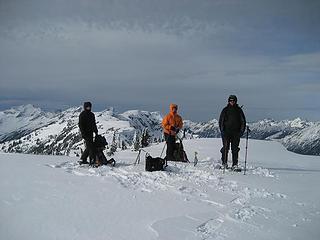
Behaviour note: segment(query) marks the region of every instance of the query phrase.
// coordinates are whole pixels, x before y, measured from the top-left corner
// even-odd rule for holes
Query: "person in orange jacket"
[[[162,126],[164,131],[165,140],[167,144],[166,157],[167,161],[173,160],[173,155],[175,148],[176,136],[177,134],[183,126],[183,121],[180,115],[179,116],[177,112],[178,110],[178,105],[174,104],[170,104],[170,113],[165,116],[162,122]]]

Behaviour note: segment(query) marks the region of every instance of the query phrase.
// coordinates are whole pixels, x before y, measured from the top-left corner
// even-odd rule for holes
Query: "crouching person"
[[[180,115],[178,115],[178,105],[174,104],[170,104],[170,113],[165,116],[162,122],[162,126],[164,131],[165,140],[167,144],[166,157],[166,161],[170,161],[174,160],[174,156],[173,156],[175,148],[176,136],[177,134],[183,126],[183,121]]]
[[[81,157],[80,165],[81,164],[88,164],[88,163],[87,159],[89,155],[90,163],[91,164],[93,164],[95,160],[95,149],[93,141],[93,133],[97,134],[98,136],[98,132],[96,124],[95,117],[94,113],[91,111],[92,105],[90,102],[85,102],[84,105],[84,110],[80,113],[79,118],[79,123],[78,125],[80,129],[81,135],[85,142],[85,149]]]

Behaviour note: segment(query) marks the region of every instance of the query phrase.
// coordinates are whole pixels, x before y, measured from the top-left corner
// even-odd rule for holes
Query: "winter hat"
[[[170,106],[170,111],[173,111],[174,107],[176,109],[178,109],[178,105],[173,103],[171,103]]]
[[[234,100],[235,102],[236,103],[237,103],[237,99],[236,95],[230,95],[228,99],[228,103],[230,100]]]
[[[90,107],[91,109],[92,105],[91,102],[84,102],[84,109],[87,109],[85,108]]]

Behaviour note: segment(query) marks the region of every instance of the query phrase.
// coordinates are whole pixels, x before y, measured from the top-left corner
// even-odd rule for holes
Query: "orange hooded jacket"
[[[174,108],[178,109],[178,106],[175,104],[170,104],[170,113],[165,116],[162,122],[162,126],[164,130],[164,133],[175,136],[176,134],[176,132],[171,130],[171,127],[173,127],[181,129],[183,126],[183,122],[181,116],[176,113],[172,112]]]

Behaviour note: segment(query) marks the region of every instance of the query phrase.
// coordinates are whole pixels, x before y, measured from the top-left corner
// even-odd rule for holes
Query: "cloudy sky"
[[[0,109],[28,103],[48,109],[59,109],[81,104],[86,100],[92,101],[96,111],[112,106],[121,111],[129,109],[139,109],[166,112],[170,101],[179,104],[182,117],[198,121],[217,118],[229,94],[237,94],[249,121],[265,118],[281,119],[299,117],[312,120],[320,120],[320,1],[304,0],[264,0],[69,0],[0,0]]]

